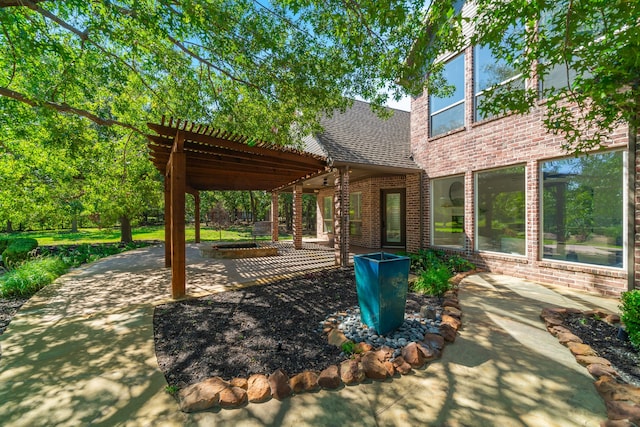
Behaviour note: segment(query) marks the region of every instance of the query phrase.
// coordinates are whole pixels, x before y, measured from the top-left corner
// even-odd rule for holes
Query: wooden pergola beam
[[[171,195],[171,258],[172,280],[172,297],[175,299],[185,296],[186,292],[186,264],[185,213],[186,167],[186,157],[184,151],[184,134],[179,130],[176,134],[174,145],[171,152],[169,172]]]

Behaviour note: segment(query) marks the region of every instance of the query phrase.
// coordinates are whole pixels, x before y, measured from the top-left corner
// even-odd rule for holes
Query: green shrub
[[[413,289],[414,291],[430,295],[441,296],[448,290],[452,288],[448,280],[453,276],[445,264],[439,264],[441,265],[422,271],[421,273],[413,284]]]
[[[458,255],[450,255],[447,262],[452,273],[458,273],[475,269],[475,264],[474,264]]]
[[[0,254],[2,254],[7,248],[15,239],[15,238],[7,236],[0,236]]]
[[[60,259],[56,257],[45,257],[36,259],[22,264],[0,276],[0,296],[6,297],[15,296],[28,297],[34,294],[43,287],[51,283],[58,277],[66,272],[68,268],[66,264]]]
[[[38,243],[36,239],[30,238],[17,238],[11,242],[2,254],[2,260],[7,267],[12,268],[16,266],[23,261],[27,260],[29,258],[29,254],[38,247]]]
[[[621,319],[625,326],[631,342],[635,347],[640,349],[640,289],[621,293],[621,303],[620,307],[621,311]]]

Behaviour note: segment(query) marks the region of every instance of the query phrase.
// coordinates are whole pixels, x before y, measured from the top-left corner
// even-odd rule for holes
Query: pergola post
[[[195,243],[200,243],[201,239],[200,232],[200,198],[199,191],[194,190],[193,194],[194,198],[194,206],[195,228]]]
[[[170,176],[167,174],[164,179],[164,200],[165,204],[164,209],[165,233],[165,267],[171,267],[171,223],[171,189]]]
[[[271,212],[272,234],[272,241],[279,241],[279,212],[278,199],[279,193],[275,191],[271,193]]]
[[[346,268],[349,264],[349,204],[350,200],[349,185],[349,167],[340,167],[336,176],[334,190],[334,244],[336,264]]]
[[[293,188],[293,240],[295,249],[302,249],[302,239],[303,235],[302,224],[302,219],[303,215],[302,210],[303,203],[302,202],[302,195],[303,189],[302,185],[294,185]]]
[[[172,296],[174,299],[182,297],[186,294],[186,258],[185,235],[185,201],[186,179],[186,157],[184,151],[184,136],[181,131],[177,131],[169,161],[171,196],[171,257],[172,279]]]

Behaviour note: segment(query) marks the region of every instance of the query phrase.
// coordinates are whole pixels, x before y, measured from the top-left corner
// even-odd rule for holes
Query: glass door
[[[406,242],[405,235],[405,189],[391,189],[389,190],[382,190],[381,195],[382,203],[382,238],[381,242],[383,247],[404,247]]]

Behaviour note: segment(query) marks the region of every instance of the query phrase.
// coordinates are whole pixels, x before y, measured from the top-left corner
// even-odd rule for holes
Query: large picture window
[[[432,236],[432,244],[438,246],[447,246],[462,247],[464,243],[464,176],[457,176],[448,178],[434,179],[432,182],[431,224]]]
[[[623,268],[624,207],[623,202],[623,152],[618,151],[552,161],[542,163],[543,194],[542,201],[543,258]]]
[[[329,196],[323,197],[323,211],[324,233],[333,233],[333,197]]]
[[[430,111],[430,136],[436,136],[464,126],[464,90],[465,84],[464,61],[464,54],[460,54],[445,64],[443,71],[443,76],[449,86],[453,86],[453,91],[449,96],[441,97],[430,95],[429,99]]]
[[[515,166],[507,168],[477,173],[476,178],[476,192],[477,196],[476,211],[477,237],[477,249],[483,251],[490,251],[522,255],[526,254],[525,168],[525,166]]]
[[[349,217],[350,221],[349,225],[350,235],[356,236],[360,236],[362,233],[362,193],[360,192],[350,193]]]

